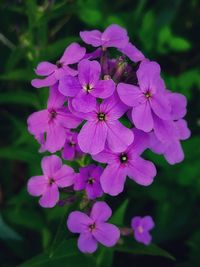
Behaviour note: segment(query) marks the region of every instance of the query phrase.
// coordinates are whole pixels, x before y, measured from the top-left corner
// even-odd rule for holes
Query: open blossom
[[[102,46],[103,47],[112,47],[119,48],[123,47],[127,44],[129,39],[126,30],[118,25],[113,24],[109,26],[108,26],[104,32],[102,34],[99,30],[85,31],[80,32],[80,36],[84,42],[93,46],[96,47]]]
[[[68,131],[66,133],[66,139],[62,153],[62,158],[66,160],[71,160],[75,158],[75,157],[79,157],[83,155],[83,153],[80,149],[77,138],[78,134],[76,132]]]
[[[171,118],[170,114],[171,108],[169,100],[167,96],[167,91],[165,88],[164,83],[160,76],[160,67],[156,62],[152,62],[145,60],[140,65],[137,74],[138,82],[139,86],[132,85],[130,84],[120,83],[117,88],[120,99],[127,105],[133,107],[132,112],[132,119],[134,124],[137,128],[146,132],[150,132],[154,127],[154,114],[159,118],[163,120],[170,120]]]
[[[135,216],[137,217],[133,217],[131,221],[131,226],[134,231],[134,236],[136,240],[137,241],[146,245],[149,245],[151,242],[152,238],[150,234],[149,233],[150,230],[154,228],[154,224],[155,225],[151,216],[146,216],[142,218],[143,217]]]
[[[94,199],[103,195],[103,191],[100,184],[100,177],[103,171],[103,169],[102,167],[92,164],[85,167],[80,168],[79,170],[79,174],[77,174],[74,183],[74,190],[81,190],[85,189],[88,197],[90,199]]]
[[[112,95],[115,89],[115,82],[111,79],[100,80],[101,68],[100,64],[96,61],[90,61],[86,59],[81,61],[78,65],[78,77],[74,77],[69,75],[63,77],[60,81],[59,87],[59,91],[65,96],[72,97],[72,104],[74,108],[78,111],[83,112],[89,112],[95,109],[96,103],[96,98],[107,98]]]
[[[85,48],[81,47],[78,43],[73,43],[67,47],[64,52],[63,56],[54,64],[45,61],[38,64],[37,68],[35,70],[36,74],[41,76],[45,76],[45,78],[43,79],[36,79],[32,80],[31,85],[37,88],[43,87],[50,86],[54,85],[57,81],[59,81],[62,76],[67,74],[70,75],[76,75],[77,71],[68,66],[74,64],[78,62],[84,57],[85,53]]]
[[[29,116],[28,121],[28,128],[29,132],[35,136],[39,140],[42,142],[42,150],[47,150],[53,153],[61,149],[64,145],[66,138],[66,129],[75,128],[81,123],[81,120],[77,118],[72,114],[68,111],[67,107],[63,106],[63,105],[66,100],[64,96],[60,94],[57,88],[57,84],[50,88],[50,95],[48,100],[47,109],[35,112]],[[46,136],[45,143],[42,137],[46,132]]]
[[[144,159],[139,156],[147,147],[148,141],[148,136],[141,131],[136,130],[134,133],[135,138],[133,143],[125,150],[120,153],[113,152],[107,149],[96,155],[93,155],[93,159],[99,162],[108,164],[103,173],[100,179],[101,185],[104,192],[114,196],[117,195],[123,191],[126,178],[127,175],[138,184],[146,186],[150,185],[153,181],[153,179],[156,175],[156,169],[153,163]]]
[[[40,205],[45,208],[51,208],[55,206],[59,200],[59,188],[67,187],[72,185],[74,181],[74,172],[72,168],[66,165],[62,165],[62,161],[59,157],[55,155],[50,155],[52,156],[47,156],[43,158],[41,163],[43,174],[44,175],[35,176],[31,177],[28,182],[28,191],[30,195],[35,196],[41,196],[40,200],[39,201]]]
[[[185,120],[181,119],[173,122],[174,130],[176,134],[173,137],[168,139],[168,141],[162,142],[158,139],[154,133],[150,133],[150,149],[154,152],[158,154],[163,154],[165,158],[169,164],[175,164],[181,162],[184,158],[184,154],[180,141],[188,139],[190,136],[190,131],[187,126],[187,122]]]
[[[78,239],[78,248],[84,253],[92,253],[96,251],[98,244],[98,242],[102,244],[107,247],[111,247],[115,245],[119,239],[120,235],[119,229],[114,225],[106,222],[112,216],[112,211],[108,205],[104,202],[96,202],[93,206],[91,212],[89,216],[82,212],[77,211],[71,212],[67,220],[67,226],[69,230],[73,233],[79,233],[80,235]]]
[[[116,95],[108,99],[104,100],[101,104],[97,105],[93,111],[85,114],[85,118],[87,121],[83,126],[78,136],[78,142],[80,147],[83,152],[92,154],[96,154],[100,152],[104,149],[106,144],[107,144],[109,148],[113,151],[117,151],[118,152],[122,151],[128,147],[133,141],[134,137],[132,131],[121,124],[118,120],[126,111],[126,107],[121,103]]]

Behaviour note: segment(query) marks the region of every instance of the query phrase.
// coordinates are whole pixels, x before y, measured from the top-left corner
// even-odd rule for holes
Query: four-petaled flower
[[[74,181],[74,169],[66,165],[62,165],[62,161],[59,157],[55,155],[50,155],[52,156],[47,156],[42,159],[41,163],[43,174],[43,175],[38,176],[34,176],[29,179],[27,187],[28,189],[29,194],[33,196],[41,196],[39,203],[42,207],[47,208],[51,208],[55,206],[59,200],[59,192],[58,188],[62,188],[67,187],[72,185]]]
[[[131,221],[131,226],[134,232],[134,236],[136,240],[137,241],[146,245],[149,245],[151,242],[152,237],[151,236],[149,233],[149,232],[154,226],[155,225],[151,216],[146,216],[142,218],[143,217],[135,216],[137,217],[133,217]]]
[[[42,79],[36,79],[32,80],[31,85],[37,88],[43,87],[50,86],[54,85],[57,81],[59,81],[62,76],[67,74],[72,75],[76,75],[77,73],[78,72],[67,65],[73,64],[78,62],[84,57],[85,53],[86,50],[78,44],[77,43],[73,43],[67,47],[64,52],[63,56],[54,64],[45,61],[38,64],[37,68],[35,70],[36,74],[42,76],[46,76],[46,78]]]
[[[94,199],[103,195],[103,191],[100,184],[100,177],[103,171],[103,169],[102,167],[92,164],[85,167],[80,168],[79,171],[80,173],[76,175],[76,177],[74,181],[74,190],[81,190],[85,189],[88,197],[90,199]]]
[[[80,235],[78,239],[78,248],[84,253],[92,253],[97,250],[98,242],[102,244],[107,247],[111,247],[115,245],[119,239],[120,235],[119,229],[115,225],[105,222],[111,217],[112,211],[108,205],[104,202],[96,202],[93,206],[91,212],[89,216],[82,212],[77,211],[71,212],[67,220],[67,225],[69,230],[73,233],[79,233]]]

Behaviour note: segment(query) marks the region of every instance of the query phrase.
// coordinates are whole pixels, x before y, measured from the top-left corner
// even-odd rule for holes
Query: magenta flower
[[[78,136],[78,142],[80,147],[83,152],[92,154],[96,154],[100,152],[104,149],[106,144],[107,144],[109,148],[113,151],[119,152],[125,150],[133,141],[134,137],[132,131],[121,124],[118,120],[126,111],[127,108],[120,102],[117,96],[113,96],[108,99],[104,100],[101,104],[97,105],[93,111],[89,113],[85,113],[84,117],[87,121],[83,126]]]
[[[73,97],[72,104],[75,110],[82,112],[89,112],[95,109],[96,103],[96,98],[107,98],[112,95],[115,89],[115,82],[111,79],[104,80],[100,80],[101,68],[100,64],[96,61],[90,61],[86,59],[81,61],[78,65],[78,77],[69,76],[64,76],[60,81],[59,87],[59,91],[64,95],[69,97]]]
[[[78,44],[77,43],[73,43],[67,47],[64,52],[63,56],[54,64],[45,61],[38,64],[37,68],[35,70],[36,74],[42,76],[47,76],[43,79],[36,79],[32,80],[31,85],[37,88],[43,87],[50,86],[54,85],[57,81],[59,81],[62,76],[67,74],[70,75],[76,75],[77,71],[68,66],[71,64],[74,64],[78,62],[84,57],[85,53],[86,50]]]
[[[64,148],[62,152],[62,158],[66,160],[71,160],[75,158],[76,157],[80,157],[84,154],[83,153],[80,149],[80,148],[78,144],[77,138],[78,134],[75,132],[68,131],[66,135],[66,140],[64,146]]]
[[[80,173],[78,174],[77,175],[74,182],[74,190],[81,190],[85,189],[88,197],[90,199],[94,199],[103,195],[103,192],[100,183],[100,177],[103,171],[102,167],[92,164],[85,167],[80,168]]]
[[[69,230],[73,233],[80,233],[78,241],[78,248],[84,253],[92,253],[96,251],[98,244],[98,242],[102,244],[107,247],[111,247],[115,245],[119,239],[120,235],[119,229],[115,225],[105,222],[112,216],[112,211],[108,205],[104,202],[96,202],[93,206],[91,211],[90,216],[78,211],[75,211],[70,214],[67,220],[67,226]]]
[[[62,161],[59,157],[55,155],[50,155],[52,156],[47,156],[42,159],[41,163],[43,174],[43,175],[31,177],[28,182],[28,191],[30,195],[35,196],[41,196],[39,203],[42,207],[47,208],[51,208],[55,206],[59,200],[59,190],[57,189],[67,187],[72,185],[74,181],[74,172],[72,168],[66,165],[62,165]]]
[[[155,225],[151,216],[146,216],[142,218],[143,217],[135,216],[137,217],[133,217],[131,221],[131,226],[134,231],[134,236],[136,240],[137,241],[146,245],[149,245],[151,242],[152,238],[149,232]]]
[[[169,137],[167,141],[163,142],[158,139],[154,133],[150,133],[150,149],[155,153],[159,154],[163,154],[168,163],[173,165],[174,164],[181,162],[184,158],[184,154],[183,150],[181,146],[180,140],[185,140],[189,138],[191,133],[187,126],[187,122],[185,120],[181,119],[177,121],[172,122],[174,123],[173,124],[175,135]]]
[[[123,47],[127,44],[129,39],[127,35],[127,31],[118,25],[113,24],[109,26],[108,26],[104,32],[102,34],[100,31],[96,30],[88,31],[84,31],[80,32],[80,36],[84,42],[93,46],[96,47],[102,46],[103,47],[112,47],[119,48]]]
[[[125,47],[119,49],[120,51],[121,52],[127,56],[128,58],[134,62],[138,62],[144,60],[145,58],[141,51],[138,50],[133,44],[129,42]]]
[[[165,88],[164,83],[160,76],[160,66],[155,62],[151,62],[146,60],[141,63],[139,68],[137,72],[139,87],[131,84],[120,83],[117,88],[118,93],[121,100],[127,105],[133,107],[132,112],[132,118],[133,122],[137,128],[142,130],[146,132],[150,132],[154,127],[154,113],[159,118],[163,120],[171,120],[171,108],[170,103],[168,99],[168,94]]]
[[[107,149],[96,155],[93,155],[93,159],[99,162],[108,164],[100,178],[101,185],[104,192],[113,196],[117,195],[123,191],[126,178],[126,176],[133,180],[137,183],[141,185],[146,186],[150,185],[153,181],[153,179],[156,175],[156,169],[153,163],[144,159],[140,157],[140,154],[147,148],[148,144],[148,135],[139,130],[135,130],[134,135],[135,137],[133,143],[127,149],[120,153],[113,152]]]
[[[47,150],[53,153],[61,149],[64,145],[66,138],[66,129],[75,128],[81,123],[81,120],[77,118],[72,114],[68,111],[67,107],[63,106],[63,105],[66,100],[64,96],[60,94],[57,88],[57,84],[51,87],[47,107],[47,109],[35,112],[29,116],[28,121],[28,128],[29,132],[35,136],[39,140],[41,140],[43,150]],[[44,144],[44,140],[42,137],[46,132],[46,138]]]

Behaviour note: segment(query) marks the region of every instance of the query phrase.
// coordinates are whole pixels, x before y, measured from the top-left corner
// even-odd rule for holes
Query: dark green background
[[[0,267],[16,266],[45,251],[49,251],[23,265],[27,267],[61,266],[95,266],[99,267],[120,266],[157,266],[196,267],[200,266],[200,141],[199,133],[200,123],[200,64],[199,41],[200,3],[196,0],[185,1],[177,0],[162,1],[158,0],[143,0],[139,1],[127,0],[117,0],[113,1],[103,0],[35,1],[37,0],[11,1],[0,1],[0,52],[1,56],[0,71],[1,92],[0,99],[0,146],[1,173],[0,178]],[[185,160],[180,164],[171,167],[162,157],[149,152],[145,155],[157,164],[158,174],[152,186],[145,188],[139,186],[127,180],[125,192],[117,198],[106,198],[115,211],[115,217],[114,222],[128,226],[132,216],[151,214],[156,222],[156,228],[152,231],[154,243],[165,249],[175,257],[176,261],[155,255],[167,254],[154,247],[146,248],[130,242],[129,248],[124,247],[113,254],[113,250],[101,248],[94,256],[81,256],[76,249],[75,240],[68,240],[70,235],[61,219],[69,211],[68,207],[45,210],[39,207],[36,199],[29,196],[26,191],[26,182],[30,176],[40,174],[40,163],[41,155],[37,152],[39,147],[33,137],[28,134],[26,126],[26,120],[29,114],[46,106],[47,90],[31,88],[30,81],[34,76],[34,68],[40,60],[54,61],[59,58],[66,46],[73,41],[80,41],[78,31],[95,28],[102,30],[111,23],[117,23],[127,29],[131,40],[148,58],[159,62],[167,87],[171,90],[183,93],[188,98],[188,109],[187,120],[192,133],[191,138],[183,143],[184,150],[186,155]],[[128,251],[132,253],[125,253],[121,251]],[[123,213],[126,217],[122,220]],[[60,224],[60,230],[56,230]],[[121,202],[123,206],[119,209]],[[128,202],[123,201],[128,198]]]

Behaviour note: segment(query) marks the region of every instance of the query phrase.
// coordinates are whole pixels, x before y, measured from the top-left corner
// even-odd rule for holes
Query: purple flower
[[[134,62],[138,62],[144,60],[145,58],[141,51],[138,50],[133,44],[129,42],[125,47],[118,49],[124,54],[128,57],[128,58]]]
[[[171,165],[181,162],[184,158],[184,154],[183,150],[181,146],[180,140],[185,140],[189,138],[191,133],[187,126],[187,122],[185,120],[181,119],[173,122],[174,131],[175,133],[176,134],[169,138],[168,137],[168,141],[163,142],[158,139],[154,133],[150,133],[150,149],[155,153],[159,154],[163,154],[168,163],[173,164]]]
[[[71,160],[75,158],[75,157],[79,157],[83,155],[83,153],[80,149],[80,148],[78,144],[77,138],[78,134],[75,132],[68,131],[66,135],[66,140],[64,146],[64,148],[62,152],[62,158],[66,160]]]
[[[119,239],[120,235],[119,229],[115,225],[105,222],[111,217],[112,211],[108,205],[104,202],[96,202],[93,206],[91,211],[90,216],[78,211],[75,211],[70,214],[67,221],[67,226],[69,230],[73,233],[80,233],[78,241],[78,248],[84,253],[92,253],[96,251],[98,244],[98,242],[102,244],[107,247],[111,247],[115,245]]]
[[[108,164],[103,173],[100,179],[101,185],[104,192],[114,196],[122,192],[125,184],[126,176],[128,176],[138,184],[146,186],[150,185],[153,181],[153,179],[156,175],[156,169],[153,163],[144,159],[140,157],[140,154],[147,148],[148,144],[148,135],[143,132],[138,130],[134,130],[134,135],[135,137],[133,143],[127,149],[120,153],[113,152],[107,149],[98,154],[93,156],[93,159],[99,162]]]
[[[102,167],[92,164],[85,167],[80,168],[80,173],[78,174],[77,175],[74,182],[74,190],[81,190],[85,189],[87,193],[88,198],[90,199],[94,199],[103,195],[103,192],[100,183],[100,177],[103,171]]]
[[[47,76],[43,79],[36,79],[32,80],[31,85],[37,88],[51,86],[55,84],[62,76],[67,74],[70,75],[76,75],[77,71],[69,67],[68,65],[77,63],[78,62],[84,57],[85,53],[85,48],[81,47],[78,43],[73,43],[67,47],[64,52],[63,56],[54,64],[45,61],[38,64],[37,68],[35,70],[36,74],[42,76]]]
[[[118,25],[113,24],[109,26],[108,26],[104,32],[102,34],[100,31],[96,30],[88,31],[84,31],[80,32],[80,36],[84,42],[93,46],[96,47],[102,46],[103,47],[114,47],[119,48],[123,47],[127,44],[129,39],[127,35],[127,31]]]
[[[31,177],[28,182],[28,191],[30,195],[35,196],[41,196],[39,203],[42,207],[47,208],[51,208],[55,206],[59,200],[59,192],[58,188],[60,188],[67,187],[72,185],[74,181],[74,172],[72,168],[66,165],[62,165],[62,161],[59,157],[55,155],[50,155],[52,156],[47,156],[42,159],[41,164],[43,172],[43,175]]]
[[[159,118],[163,120],[171,120],[171,106],[167,96],[169,95],[165,89],[164,83],[160,76],[160,66],[155,62],[151,62],[146,60],[141,63],[139,68],[137,72],[137,75],[139,86],[129,85],[131,84],[120,83],[117,88],[120,99],[127,105],[133,107],[132,112],[132,118],[133,122],[137,128],[142,130],[146,132],[150,132],[154,127],[154,114]]]
[[[95,109],[96,103],[96,98],[107,98],[112,95],[115,89],[115,82],[111,79],[104,80],[100,80],[101,68],[100,64],[96,61],[90,61],[86,59],[81,61],[78,65],[78,77],[69,76],[65,76],[60,80],[59,87],[59,91],[64,95],[69,97],[73,97],[72,104],[74,108],[78,111],[83,112],[89,112]]]
[[[131,226],[134,231],[134,236],[136,240],[137,241],[146,245],[149,245],[151,242],[152,238],[149,232],[155,225],[151,216],[146,216],[142,218],[143,217],[135,216],[137,217],[133,217],[131,221]]]
[[[42,149],[47,150],[53,153],[61,149],[64,145],[66,138],[66,129],[75,128],[81,123],[81,120],[77,118],[72,114],[68,111],[67,107],[63,106],[64,102],[65,102],[66,98],[58,92],[57,85],[51,86],[47,107],[47,109],[35,112],[29,116],[28,121],[28,128],[29,132],[35,136],[39,140],[42,142]],[[42,136],[43,134],[43,137],[45,132],[46,134],[45,144]]]
[[[118,152],[122,151],[128,147],[133,141],[134,137],[132,131],[121,124],[118,120],[125,112],[127,108],[120,102],[117,96],[114,96],[110,98],[105,100],[101,104],[97,105],[93,111],[89,113],[85,113],[84,117],[87,121],[83,126],[78,136],[78,142],[80,147],[83,152],[92,154],[96,154],[100,152],[104,149],[105,145],[107,144],[109,148],[113,151],[117,151]]]

